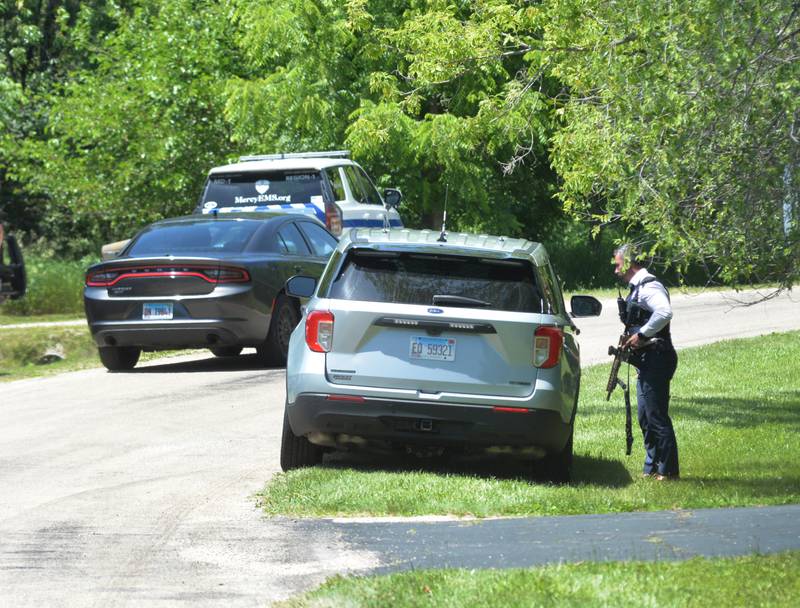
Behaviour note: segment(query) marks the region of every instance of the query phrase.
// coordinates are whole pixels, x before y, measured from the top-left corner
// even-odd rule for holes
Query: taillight
[[[246,282],[250,280],[249,273],[244,269],[236,267],[220,267],[218,268],[210,268],[202,271],[206,276],[218,283],[233,283]]]
[[[536,330],[534,335],[533,356],[533,366],[540,368],[549,368],[553,367],[559,362],[563,340],[563,333],[561,329],[556,327],[541,326]]]
[[[329,352],[331,348],[333,336],[334,317],[332,313],[328,311],[315,310],[308,313],[306,320],[306,342],[309,348],[315,352]]]
[[[103,287],[108,286],[118,278],[120,272],[112,270],[105,270],[107,271],[102,271],[87,273],[85,281],[86,286],[99,287]]]
[[[342,232],[342,217],[341,210],[335,203],[325,202],[325,223],[330,232],[336,236],[340,236]]]

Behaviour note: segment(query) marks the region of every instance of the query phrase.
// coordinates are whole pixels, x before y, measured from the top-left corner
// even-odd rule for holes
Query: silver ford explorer
[[[299,275],[286,282],[289,295],[311,299],[290,340],[287,362],[287,393],[280,463],[285,470],[321,463],[324,450],[364,447],[399,448],[415,453],[438,453],[444,450],[475,450],[515,454],[538,461],[534,470],[557,482],[570,480],[574,420],[577,407],[580,376],[579,350],[574,328],[544,247],[531,241],[492,236],[409,230],[354,230],[342,238],[319,281]],[[600,302],[589,296],[573,296],[571,316],[594,316],[600,313]]]

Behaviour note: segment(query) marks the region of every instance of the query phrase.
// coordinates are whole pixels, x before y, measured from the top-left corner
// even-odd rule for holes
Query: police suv
[[[211,169],[194,213],[250,212],[282,210],[303,213],[316,217],[336,236],[353,227],[403,227],[402,221],[396,209],[402,197],[400,190],[392,188],[385,189],[382,196],[362,167],[350,159],[348,151],[327,151],[323,152],[288,153],[240,157],[239,162]]]

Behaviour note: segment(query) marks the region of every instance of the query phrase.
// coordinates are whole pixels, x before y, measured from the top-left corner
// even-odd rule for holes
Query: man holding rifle
[[[668,292],[661,282],[641,265],[635,248],[630,245],[624,245],[615,251],[615,275],[630,286],[630,292],[625,302],[625,316],[626,332],[630,334],[622,348],[632,354],[628,360],[638,368],[637,392],[638,418],[643,435],[646,454],[643,469],[644,476],[653,476],[660,481],[678,479],[679,473],[677,442],[669,413],[670,383],[677,366],[677,355],[671,340],[670,329],[672,311]]]

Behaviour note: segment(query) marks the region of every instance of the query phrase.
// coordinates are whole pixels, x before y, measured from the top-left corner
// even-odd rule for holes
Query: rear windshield
[[[188,254],[221,252],[238,253],[243,250],[255,232],[263,224],[255,221],[236,221],[217,220],[192,223],[169,224],[151,226],[134,241],[126,255],[136,256]]]
[[[316,171],[295,171],[274,171],[258,173],[249,172],[245,173],[216,174],[209,177],[200,205],[202,209],[210,210],[214,208],[249,207],[264,205],[299,204],[321,204],[322,200],[321,174]]]
[[[461,307],[475,307],[507,311],[537,313],[542,311],[542,297],[537,285],[531,264],[521,260],[498,260],[467,257],[385,252],[370,250],[351,250],[341,270],[332,283],[328,297],[338,299],[425,305],[441,305]]]

